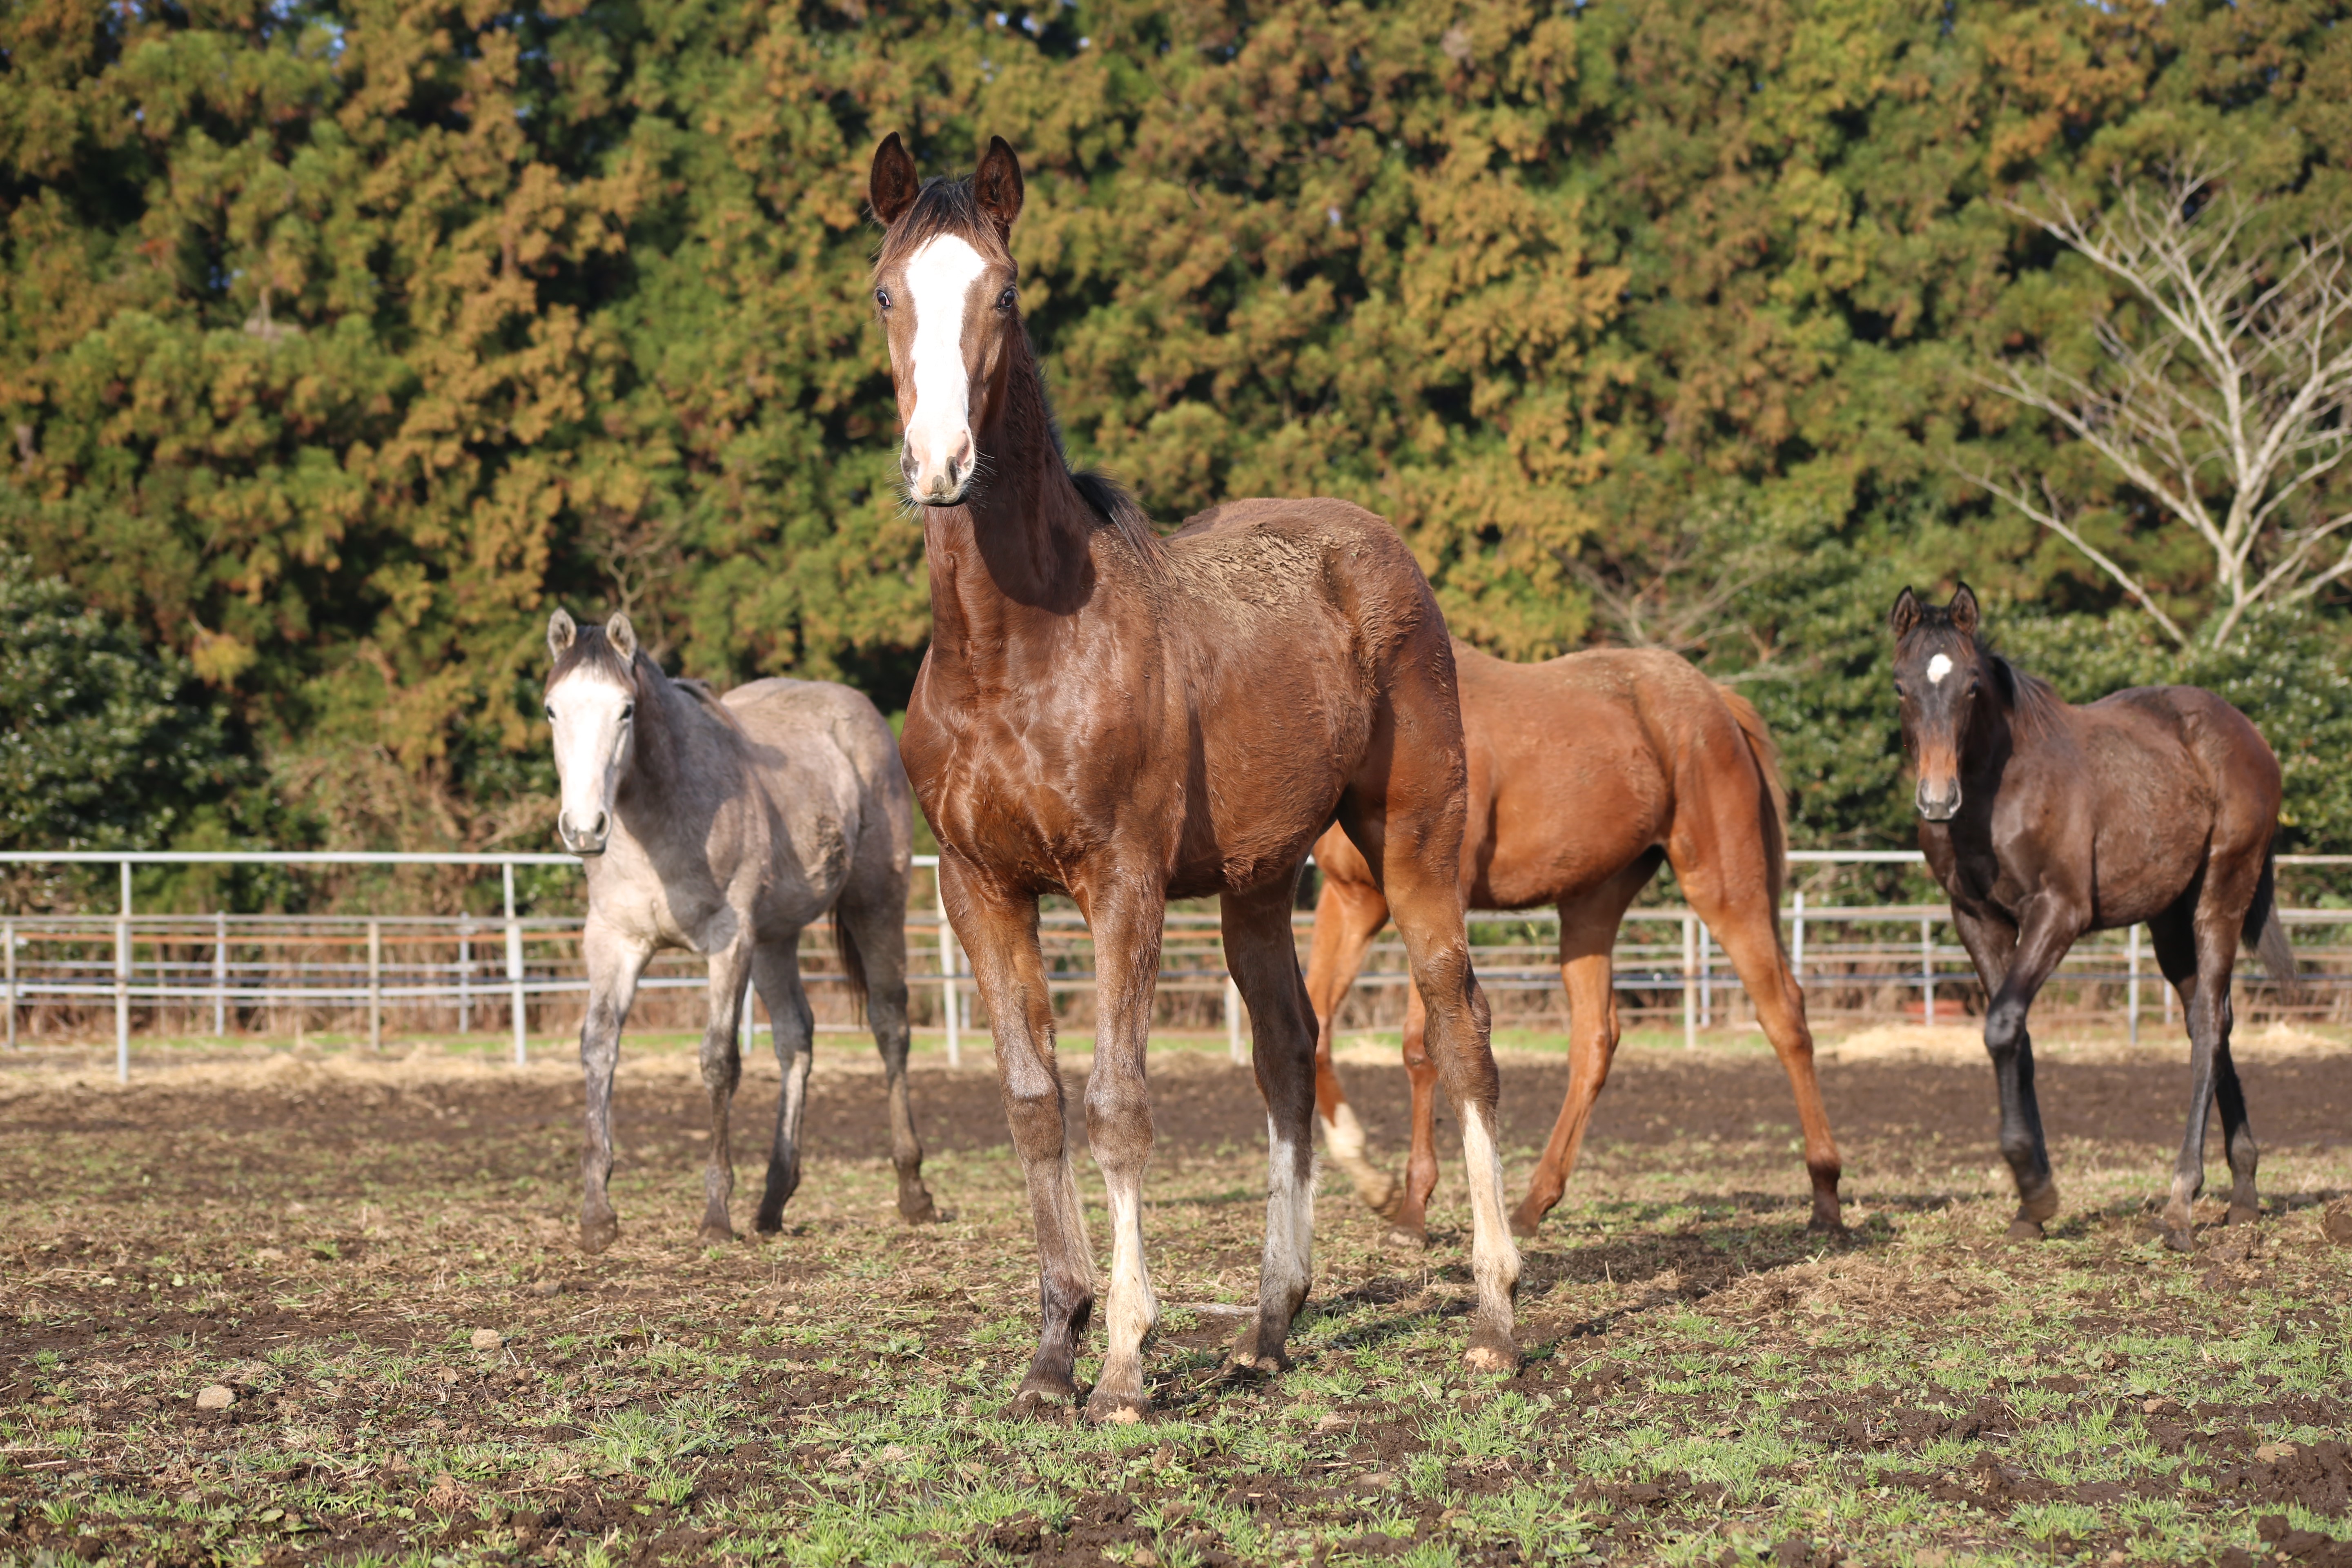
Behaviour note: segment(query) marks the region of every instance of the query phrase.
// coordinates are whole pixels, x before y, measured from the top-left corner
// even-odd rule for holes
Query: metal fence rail
[[[328,1010],[363,1019],[369,1040],[380,1047],[389,1014],[444,1017],[462,1034],[494,1019],[510,1033],[515,1061],[525,1061],[530,1008],[586,994],[577,918],[519,915],[515,900],[515,868],[577,866],[568,855],[87,853],[0,855],[0,864],[110,864],[119,868],[120,904],[115,914],[0,916],[0,999],[7,1047],[16,1047],[20,1013],[113,1010],[118,1075],[127,1079],[132,1010],[229,1034],[233,1021],[290,1014],[298,1037],[309,1014]],[[131,867],[155,865],[467,866],[500,871],[503,910],[496,916],[138,914],[131,904]],[[1782,912],[1791,965],[1815,999],[1916,994],[1923,1022],[1960,1015],[1978,985],[1942,904],[1813,905],[1798,890]],[[1631,998],[1679,999],[1686,1044],[1739,989],[1702,922],[1685,907],[1632,909],[1616,948],[1615,987]],[[1473,959],[1489,992],[1559,995],[1555,910],[1473,914]],[[1223,963],[1216,915],[1172,910],[1164,933],[1160,992],[1172,998],[1213,998],[1235,1058],[1244,1055],[1244,1012]],[[907,916],[910,988],[932,999],[951,1061],[960,1061],[972,982],[932,887]],[[2306,1010],[2335,1016],[2352,998],[2352,910],[2283,910],[2306,972],[2298,977]],[[2053,984],[2120,990],[2135,1040],[2150,981],[2168,1019],[2174,1002],[2136,929],[2079,942]],[[1041,917],[1050,984],[1059,1003],[1087,996],[1095,984],[1091,939],[1076,910],[1055,909]],[[1407,984],[1400,942],[1375,943],[1358,985],[1367,997],[1394,993]],[[704,991],[709,981],[684,954],[642,979],[640,993]],[[1916,852],[1795,852],[1799,865],[1918,864]],[[812,927],[803,975],[817,987],[842,982],[824,926]],[[2352,865],[2352,857],[2282,857],[2282,867]],[[1294,917],[1303,957],[1313,917]]]

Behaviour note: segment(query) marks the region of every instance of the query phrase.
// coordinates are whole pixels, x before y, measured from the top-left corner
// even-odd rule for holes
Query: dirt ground
[[[622,1243],[593,1260],[573,1247],[580,1084],[553,1051],[525,1070],[447,1050],[152,1052],[127,1089],[59,1052],[7,1064],[0,1081],[0,1563],[836,1562],[1202,1564],[1277,1562],[2352,1563],[2352,1212],[2328,1207],[2352,1188],[2352,1048],[2306,1037],[2249,1037],[2241,1064],[2263,1158],[2266,1220],[2252,1230],[2207,1226],[2189,1258],[2157,1247],[2147,1223],[2180,1133],[2186,1065],[2174,1047],[2052,1042],[2038,1080],[2066,1209],[2042,1246],[2010,1247],[1989,1071],[1965,1036],[1911,1030],[1825,1050],[1822,1080],[1848,1169],[1849,1237],[1811,1237],[1786,1079],[1750,1037],[1623,1053],[1568,1200],[1525,1251],[1519,1373],[1474,1378],[1459,1366],[1469,1288],[1454,1137],[1426,1253],[1399,1252],[1335,1177],[1321,1189],[1316,1294],[1280,1380],[1229,1380],[1221,1355],[1256,1286],[1265,1123],[1248,1070],[1181,1044],[1156,1055],[1150,1258],[1162,1306],[1152,1422],[1109,1431],[1002,1415],[1034,1332],[1034,1256],[992,1071],[924,1062],[914,1092],[942,1225],[897,1225],[871,1054],[828,1036],[812,1100],[810,1167],[780,1238],[698,1246],[708,1110],[689,1056],[641,1047],[625,1063],[618,1104]],[[1506,1165],[1520,1184],[1566,1085],[1556,1049],[1504,1058]],[[1394,1163],[1407,1104],[1391,1047],[1356,1047],[1343,1067],[1377,1149]],[[773,1106],[774,1064],[753,1061],[738,1118],[738,1149],[756,1148]],[[763,1161],[743,1158],[734,1211],[746,1225]],[[1098,1243],[1100,1186],[1080,1163]]]

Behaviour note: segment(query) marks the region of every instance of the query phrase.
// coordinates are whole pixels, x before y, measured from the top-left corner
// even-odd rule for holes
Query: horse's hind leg
[[[1319,894],[1306,984],[1318,1030],[1315,1056],[1316,1107],[1331,1158],[1349,1177],[1360,1198],[1377,1214],[1392,1218],[1398,1196],[1397,1183],[1368,1160],[1363,1127],[1349,1103],[1332,1061],[1338,1014],[1360,968],[1368,948],[1388,919],[1388,905],[1376,888],[1352,881],[1342,881],[1327,874]]]
[[[734,1179],[730,1136],[730,1103],[740,1079],[740,1026],[754,955],[748,936],[709,956],[709,1017],[700,1049],[701,1074],[710,1102],[710,1152],[705,1173],[706,1213],[699,1227],[700,1237],[710,1242],[732,1241],[734,1236],[729,1213]]]
[[[1618,1046],[1620,1026],[1613,988],[1612,946],[1625,909],[1654,873],[1659,857],[1646,853],[1593,891],[1559,906],[1561,972],[1570,1004],[1570,1082],[1555,1125],[1531,1178],[1527,1197],[1512,1215],[1512,1228],[1517,1236],[1534,1237],[1544,1216],[1560,1201]]]
[[[1496,1133],[1499,1082],[1491,1049],[1489,1009],[1471,965],[1459,872],[1464,821],[1465,766],[1460,750],[1440,742],[1460,732],[1448,651],[1440,640],[1425,658],[1404,649],[1391,666],[1394,679],[1366,757],[1339,804],[1341,823],[1378,873],[1428,1015],[1427,1044],[1461,1122],[1474,1225],[1473,1271],[1479,1296],[1466,1360],[1475,1370],[1507,1370],[1517,1363],[1511,1325],[1520,1260],[1508,1226]]]
[[[758,948],[753,956],[753,984],[769,1014],[772,1041],[778,1059],[781,1082],[775,1125],[762,1196],[755,1216],[755,1230],[769,1236],[781,1231],[782,1212],[800,1182],[803,1124],[813,1058],[813,1014],[800,978],[796,941],[769,942]]]
[[[2203,1187],[2204,1144],[2209,1119],[2217,1096],[2221,1099],[2229,1160],[2233,1176],[2231,1219],[2242,1224],[2259,1216],[2254,1177],[2258,1151],[2246,1122],[2244,1105],[2229,1051],[2233,1020],[2230,984],[2240,933],[2239,921],[2225,911],[2230,903],[2219,868],[2210,865],[2195,911],[2171,910],[2151,922],[2159,961],[2168,978],[2186,969],[2179,981],[2191,1045],[2190,1095],[2187,1124],[2163,1219],[2165,1241],[2176,1250],[2191,1250],[2193,1205]]]
[[[614,1161],[611,1105],[620,1033],[651,949],[626,941],[594,918],[593,910],[583,937],[589,978],[589,1001],[582,1029],[581,1048],[585,1092],[585,1133],[583,1160],[582,1250],[593,1255],[604,1251],[618,1237],[618,1225],[606,1191]]]
[[[885,1068],[893,1165],[897,1180],[898,1213],[906,1224],[926,1224],[938,1218],[933,1200],[921,1176],[923,1152],[912,1110],[908,1072],[909,1044],[905,944],[905,889],[902,881],[891,889],[891,898],[877,904],[845,896],[834,915],[859,955],[866,977],[867,1017]]]
[[[1244,1331],[1233,1352],[1235,1364],[1271,1373],[1287,1365],[1286,1338],[1311,1285],[1313,1219],[1312,1122],[1315,1107],[1315,1016],[1298,973],[1288,921],[1292,881],[1287,878],[1265,888],[1224,894],[1221,901],[1223,940],[1234,979],[1248,1005],[1253,1033],[1255,1074],[1267,1110],[1269,1146],[1267,1208],[1257,1317]]]
[[[1836,1233],[1843,1230],[1838,1188],[1843,1164],[1831,1131],[1815,1072],[1813,1043],[1806,1019],[1803,996],[1786,961],[1778,932],[1778,910],[1771,907],[1770,884],[1760,863],[1735,876],[1717,858],[1685,875],[1678,863],[1677,873],[1694,907],[1723,946],[1757,1009],[1758,1018],[1790,1079],[1799,1115],[1812,1195],[1810,1229]],[[1749,853],[1756,846],[1752,838],[1727,849]]]
[[[1404,1180],[1392,1207],[1390,1241],[1414,1247],[1426,1246],[1426,1209],[1440,1175],[1435,1137],[1435,1108],[1439,1072],[1427,1049],[1427,1010],[1416,987],[1409,984],[1402,1029],[1402,1056],[1411,1090],[1410,1144]]]

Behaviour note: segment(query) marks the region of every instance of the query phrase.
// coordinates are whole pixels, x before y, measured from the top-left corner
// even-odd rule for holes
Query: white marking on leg
[[[1333,1117],[1325,1121],[1324,1125],[1331,1153],[1344,1167],[1364,1161],[1366,1150],[1366,1135],[1349,1103],[1343,1101]]]
[[[1498,1149],[1479,1107],[1465,1107],[1462,1118],[1464,1149],[1474,1217],[1473,1272],[1479,1296],[1481,1315],[1507,1332],[1512,1321],[1512,1297],[1520,1272],[1520,1258],[1507,1226]],[[1474,1366],[1480,1352],[1473,1352]]]
[[[1140,1179],[1108,1182],[1113,1250],[1107,1310],[1108,1334],[1101,1385],[1119,1394],[1141,1398],[1141,1344],[1159,1321],[1159,1311],[1146,1261],[1140,1216]],[[1137,1412],[1126,1410],[1112,1413],[1112,1419],[1136,1420]]]
[[[1954,667],[1953,659],[1941,653],[1937,653],[1932,657],[1927,668],[1927,676],[1930,684],[1939,684],[1950,672]]]
[[[906,445],[918,468],[912,482],[918,496],[925,494],[935,478],[945,487],[944,464],[970,443],[969,413],[970,374],[961,343],[971,289],[988,265],[970,243],[958,236],[943,235],[928,241],[908,262],[905,280],[916,320],[909,356],[916,403],[906,422]]]
[[[1299,1151],[1286,1139],[1269,1114],[1269,1178],[1266,1232],[1261,1275],[1261,1310],[1268,1303],[1283,1303],[1293,1312],[1303,1300],[1311,1282],[1314,1180],[1311,1166],[1302,1173]]]

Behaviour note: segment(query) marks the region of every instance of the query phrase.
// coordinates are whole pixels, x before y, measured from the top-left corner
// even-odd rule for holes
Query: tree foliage
[[[626,602],[667,662],[722,681],[773,671],[851,678],[895,706],[929,631],[919,530],[895,493],[895,416],[866,294],[866,160],[884,130],[900,130],[929,173],[961,174],[992,132],[1022,152],[1030,197],[1015,242],[1027,313],[1076,457],[1121,473],[1164,521],[1232,494],[1336,492],[1395,520],[1464,636],[1508,657],[1538,657],[1628,631],[1669,641],[1754,688],[1791,737],[1802,823],[1814,838],[1883,837],[1893,728],[1869,636],[1898,580],[1966,574],[2001,601],[2104,616],[2117,601],[2106,574],[1958,478],[1954,460],[2066,478],[2086,535],[2183,614],[2211,598],[2211,566],[2073,440],[1969,378],[2007,348],[2083,338],[2116,287],[2000,204],[2045,188],[2094,205],[2126,174],[2203,148],[2281,217],[2341,208],[2352,125],[2352,51],[2335,5],[1731,0],[1460,5],[1454,0],[1051,0],[1035,7],[685,0],[184,0],[162,6],[26,0],[0,16],[0,537],[199,673],[266,757],[269,790],[336,845],[536,842],[547,779],[535,693],[546,609]]]
[[[21,559],[0,555],[0,847],[15,851],[183,847],[219,838],[226,806],[248,770],[232,748],[220,708],[207,698],[184,658],[146,646],[125,627],[88,607],[62,579],[34,576]]]

